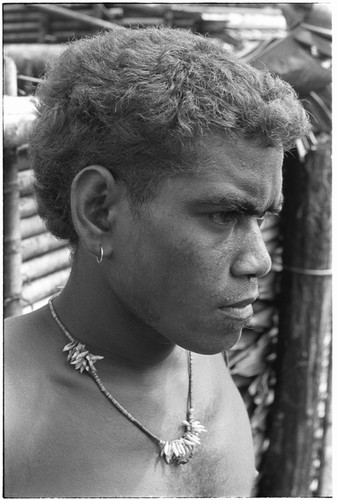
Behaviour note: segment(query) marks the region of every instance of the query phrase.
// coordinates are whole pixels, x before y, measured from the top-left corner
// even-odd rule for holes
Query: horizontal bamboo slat
[[[70,267],[70,253],[69,248],[65,247],[42,255],[36,258],[31,259],[24,262],[21,266],[21,272],[24,283],[49,275],[57,271]]]
[[[116,30],[119,27],[109,21],[106,21],[90,15],[85,14],[79,11],[75,12],[71,9],[68,9],[63,6],[58,5],[54,4],[36,4],[37,8],[54,16],[59,15],[65,18],[72,18],[83,21],[83,23],[91,25],[98,29]]]
[[[5,16],[18,14],[23,15],[29,14],[40,15],[41,11],[36,7],[32,4],[12,4],[6,3],[3,10]],[[89,15],[93,13],[93,9],[90,8],[90,4],[77,4],[71,3],[73,4],[62,4],[62,7],[70,9],[73,11],[78,12]],[[54,16],[58,16],[60,15],[55,13]]]
[[[58,42],[66,42],[85,37],[88,35],[88,30],[82,29],[83,30],[76,29],[72,29],[74,30],[60,31],[54,31],[52,34]]]
[[[22,261],[24,262],[32,258],[42,255],[58,248],[66,247],[66,243],[64,240],[60,240],[54,237],[51,233],[47,232],[41,233],[41,234],[24,239],[21,241],[21,245]]]
[[[21,219],[32,216],[37,214],[37,206],[35,198],[32,194],[31,196],[21,196],[19,202],[19,209],[20,217]]]
[[[20,191],[20,195],[23,196],[31,195],[34,191],[34,187],[33,182],[34,184],[33,170],[31,169],[27,169],[29,170],[23,170],[18,172],[18,179]]]
[[[24,144],[18,148],[17,149],[16,161],[17,163],[19,172],[22,171],[27,170],[31,170],[31,163],[27,155],[28,145],[29,144]]]
[[[19,33],[23,31],[27,32],[32,31],[38,31],[39,29],[39,21],[33,21],[23,20],[20,22],[5,23],[3,27],[5,37],[8,32],[13,33],[17,32]]]
[[[28,44],[33,43],[37,43],[38,41],[38,33],[33,32],[29,32],[25,33],[16,32],[12,33],[10,32],[3,35],[3,42],[6,44],[26,43]]]
[[[67,8],[71,8],[74,11],[88,11],[88,4],[86,3],[63,3],[62,6]]]
[[[176,19],[175,17],[174,22],[174,27],[177,28],[183,28],[181,29],[191,28],[195,27],[196,19]]]
[[[138,25],[142,26],[146,26],[162,24],[163,22],[163,18],[159,17],[147,17],[149,18],[141,17],[123,17],[123,19],[117,22],[123,26],[138,26]]]
[[[6,3],[4,6],[4,13],[9,12],[24,13],[27,11],[27,7],[23,4],[17,3],[19,4],[10,3]]]
[[[60,32],[65,31],[73,30],[88,31],[88,30],[91,26],[83,22],[73,19],[68,20],[61,17],[61,18],[56,20],[56,19],[52,20],[49,26],[50,32],[53,34],[58,31]]]
[[[7,11],[7,9],[4,9],[3,14],[3,21],[4,23],[8,23],[8,25],[11,25],[11,23],[21,22],[24,16],[25,21],[39,21],[40,19],[40,13],[36,11],[30,11],[26,10],[23,14],[23,12],[15,12]]]
[[[64,269],[40,278],[33,281],[24,285],[21,294],[23,306],[29,305],[34,303],[45,298],[49,297],[57,291],[59,286],[64,286],[69,276],[70,272],[70,268],[68,269]]]
[[[42,233],[46,232],[46,227],[44,223],[41,218],[37,215],[33,215],[33,216],[25,218],[20,220],[20,230],[22,239],[28,238],[32,236],[38,235]]]

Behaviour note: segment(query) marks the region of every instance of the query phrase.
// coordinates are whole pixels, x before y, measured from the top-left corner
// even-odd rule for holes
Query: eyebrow
[[[222,207],[227,211],[242,213],[246,215],[260,216],[266,213],[275,214],[275,215],[280,213],[282,209],[284,199],[282,193],[278,200],[268,206],[258,205],[249,200],[228,194],[229,195],[214,195],[210,197],[201,198],[197,201],[198,206],[213,207],[217,208]]]

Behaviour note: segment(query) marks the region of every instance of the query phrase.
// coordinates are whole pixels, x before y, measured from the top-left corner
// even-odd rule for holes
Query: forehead
[[[248,200],[256,205],[277,205],[281,201],[282,193],[282,174],[283,150],[279,148],[262,146],[255,141],[242,139],[229,141],[216,137],[208,137],[199,147],[198,161],[189,180],[191,189],[200,197],[204,195],[225,196]]]

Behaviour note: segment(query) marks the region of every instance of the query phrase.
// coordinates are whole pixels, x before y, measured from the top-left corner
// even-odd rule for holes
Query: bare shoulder
[[[62,351],[64,344],[64,340],[51,318],[48,305],[38,310],[26,315],[6,319],[4,323],[4,359],[5,391],[6,399],[9,409],[19,398],[23,402],[33,405],[34,399],[38,394],[37,388],[47,387],[51,382],[56,380],[57,373],[62,369],[64,358]]]
[[[53,323],[50,320],[47,306],[40,309],[29,314],[6,319],[4,323],[4,358],[5,380],[5,384],[18,384],[24,387],[26,379],[33,376],[38,377],[39,373],[43,373],[46,368],[51,370],[52,353],[56,351],[57,337]]]
[[[36,339],[40,336],[47,324],[47,319],[46,308],[42,308],[26,315],[16,316],[5,319],[4,323],[5,341],[5,349],[8,349],[8,353],[13,352],[14,349],[25,344],[29,345],[34,338]]]
[[[4,436],[5,462],[5,486],[8,493],[14,491],[12,486],[21,481],[17,478],[24,476],[25,464],[30,463],[38,438],[38,431],[44,418],[42,410],[47,403],[56,376],[57,356],[62,357],[62,348],[59,356],[58,339],[52,324],[48,319],[48,308],[43,308],[33,313],[5,320],[4,327]]]

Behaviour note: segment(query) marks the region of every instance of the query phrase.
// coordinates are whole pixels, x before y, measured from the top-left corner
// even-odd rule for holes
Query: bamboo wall
[[[191,29],[200,33],[206,33],[212,37],[216,37],[234,45],[239,45],[242,39],[259,40],[267,40],[273,37],[283,36],[285,25],[283,16],[276,6],[246,4],[230,6],[226,3],[217,5],[207,4],[124,4],[75,3],[61,4],[13,4],[6,3],[3,10],[3,40],[5,44],[18,43],[60,43],[84,36],[101,28],[109,29],[108,23],[126,27],[156,25],[163,24],[177,28]],[[96,26],[85,16],[90,16],[98,22]],[[67,15],[62,15],[62,9],[72,11]],[[77,15],[71,16],[71,12]]]
[[[14,4],[4,4],[3,19],[4,25],[3,36],[4,43],[46,43],[65,42],[74,37],[74,33],[79,37],[84,36],[92,31],[96,31],[97,28],[76,19],[65,19],[59,16],[51,15],[44,11],[39,9],[36,5],[20,3]],[[81,14],[91,15],[99,17],[100,9],[91,4],[71,4],[72,10]],[[66,7],[68,4],[62,4]]]
[[[57,291],[58,287],[64,285],[68,277],[70,269],[69,252],[65,241],[54,238],[47,230],[42,220],[38,214],[33,192],[33,174],[28,158],[28,149],[27,138],[30,125],[34,117],[34,99],[25,97],[13,97],[5,96],[4,139],[4,197],[5,285],[4,289],[5,317],[31,311],[46,303],[48,298]]]
[[[47,230],[44,223],[37,213],[37,208],[33,192],[33,174],[27,156],[27,147],[26,145],[17,150],[17,160],[19,167],[18,176],[20,195],[19,203],[21,246],[22,263],[21,267],[22,285],[21,301],[23,313],[28,312],[44,305],[49,297],[56,292],[58,287],[64,285],[68,277],[70,268],[69,251],[66,242],[55,238]]]

